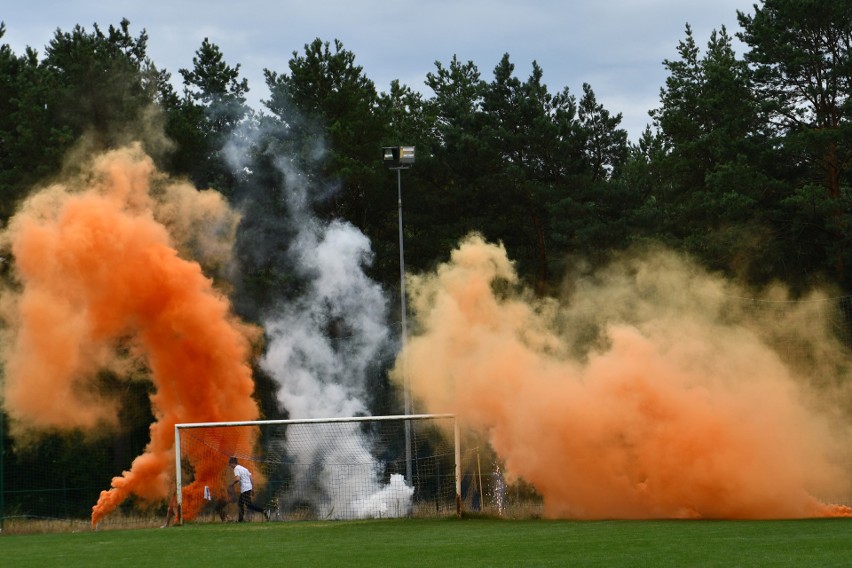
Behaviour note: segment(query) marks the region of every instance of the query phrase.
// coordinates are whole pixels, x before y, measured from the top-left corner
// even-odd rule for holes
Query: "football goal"
[[[228,461],[232,456],[252,472],[255,504],[263,507],[265,515],[274,520],[319,519],[353,519],[416,516],[448,516],[460,514],[461,503],[459,430],[455,417],[451,413],[341,418],[176,424],[175,431],[176,510],[178,522],[195,519],[199,514],[216,514],[225,521],[236,499],[231,486],[235,477]]]

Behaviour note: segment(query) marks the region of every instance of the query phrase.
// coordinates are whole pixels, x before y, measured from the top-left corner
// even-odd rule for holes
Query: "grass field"
[[[713,567],[823,567],[852,565],[852,519],[824,519],[779,521],[577,521],[475,519],[387,520],[324,522],[280,522],[236,524],[194,524],[166,529],[146,529],[0,536],[1,565],[19,568],[42,567],[157,567],[204,568],[244,566],[353,567],[524,566]]]

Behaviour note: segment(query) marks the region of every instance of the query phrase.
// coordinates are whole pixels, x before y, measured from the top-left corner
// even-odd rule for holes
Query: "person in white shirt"
[[[229,464],[234,470],[234,479],[232,486],[239,484],[238,513],[238,522],[244,522],[246,508],[254,511],[263,513],[265,518],[269,519],[264,509],[256,505],[252,501],[253,491],[252,476],[251,472],[246,468],[238,463],[238,459],[233,455],[229,460]]]

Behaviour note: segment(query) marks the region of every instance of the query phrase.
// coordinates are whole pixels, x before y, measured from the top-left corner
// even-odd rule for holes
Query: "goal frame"
[[[184,429],[222,427],[258,426],[269,425],[286,425],[320,423],[337,423],[346,422],[353,423],[384,421],[406,421],[406,432],[410,427],[410,421],[415,420],[442,419],[452,419],[453,423],[454,466],[456,511],[457,517],[462,515],[460,433],[457,416],[453,414],[418,414],[322,418],[304,419],[270,420],[238,421],[180,423],[174,425],[176,504],[176,524],[183,524],[182,507],[182,492],[181,440],[180,431]],[[412,481],[407,479],[406,484]]]

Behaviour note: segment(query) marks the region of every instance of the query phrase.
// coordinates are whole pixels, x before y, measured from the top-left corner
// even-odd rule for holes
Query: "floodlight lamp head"
[[[415,160],[415,146],[398,146],[394,147],[383,147],[383,162],[388,168],[393,169],[405,168],[414,164]]]

